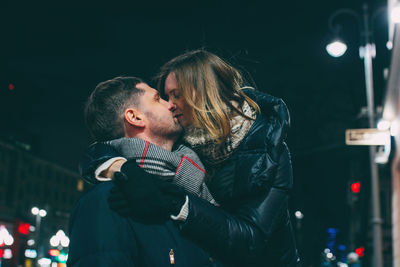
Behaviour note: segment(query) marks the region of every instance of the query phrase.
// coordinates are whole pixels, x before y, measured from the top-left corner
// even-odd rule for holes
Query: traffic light
[[[25,223],[21,222],[18,227],[18,232],[21,234],[25,235],[29,234],[30,223],[29,225],[29,223]]]
[[[356,194],[360,193],[361,186],[361,182],[358,181],[351,184],[351,191]]]
[[[355,250],[356,254],[360,257],[363,257],[364,256],[365,248],[364,247],[360,247]]]

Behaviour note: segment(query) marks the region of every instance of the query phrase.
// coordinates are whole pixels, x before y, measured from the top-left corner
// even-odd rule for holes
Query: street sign
[[[374,145],[378,146],[379,145],[385,145],[390,144],[390,131],[388,130],[382,130],[370,128],[368,129],[350,129],[346,130],[346,145],[365,145],[369,146]]]

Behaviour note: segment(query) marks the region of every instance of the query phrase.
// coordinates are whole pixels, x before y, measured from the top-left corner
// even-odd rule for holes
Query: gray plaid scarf
[[[143,168],[146,172],[160,176],[173,183],[184,188],[187,192],[192,193],[216,205],[216,202],[211,195],[204,181],[205,175],[205,169],[203,165],[195,152],[186,146],[180,144],[177,149],[171,152],[142,139],[136,138],[121,138],[104,142],[110,145],[120,153],[124,157],[128,159],[135,159],[138,165]]]

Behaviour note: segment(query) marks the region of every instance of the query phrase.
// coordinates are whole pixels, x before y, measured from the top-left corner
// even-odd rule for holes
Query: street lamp
[[[328,54],[334,57],[339,57],[343,55],[346,51],[347,49],[347,45],[340,40],[336,40],[326,46],[326,51],[327,49]]]
[[[36,220],[36,226],[35,224],[37,247],[38,255],[41,256],[40,241],[40,231],[41,219],[47,215],[47,211],[43,209],[39,209],[38,207],[34,207],[31,209],[31,213],[35,216]]]
[[[353,10],[349,9],[339,9],[330,16],[329,21],[329,27],[332,32],[337,32],[338,27],[334,28],[334,20],[340,15],[349,15],[356,19],[360,30],[362,45],[359,50],[360,52],[360,56],[364,62],[364,69],[366,90],[369,128],[376,128],[375,120],[374,103],[373,75],[372,66],[372,60],[375,56],[375,44],[371,41],[372,37],[372,33],[370,29],[370,21],[367,4],[364,3],[362,16]],[[383,267],[382,252],[382,231],[381,227],[382,221],[380,214],[379,183],[378,169],[376,162],[376,146],[369,146],[370,161],[371,181],[372,215],[373,233],[373,267]],[[378,13],[377,11],[373,16],[373,19]]]

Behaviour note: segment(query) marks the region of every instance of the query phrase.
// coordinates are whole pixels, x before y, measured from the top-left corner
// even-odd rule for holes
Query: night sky
[[[309,1],[273,1],[205,0],[201,1],[139,1],[77,2],[15,1],[8,3],[0,19],[1,24],[0,129],[0,138],[13,142],[32,144],[32,154],[77,172],[78,159],[90,141],[83,120],[83,104],[97,83],[120,75],[138,76],[149,82],[163,63],[184,51],[203,47],[221,56],[243,71],[248,80],[253,82],[258,89],[284,99],[290,109],[292,126],[288,138],[293,160],[295,184],[291,206],[292,211],[301,209],[305,216],[302,229],[303,243],[300,249],[307,263],[315,262],[323,245],[327,227],[337,227],[345,234],[348,226],[348,212],[346,194],[348,181],[356,177],[367,183],[369,178],[365,149],[344,146],[344,129],[368,127],[365,120],[359,117],[361,107],[366,106],[363,67],[362,62],[358,56],[359,32],[355,20],[350,17],[340,17],[335,21],[342,25],[343,38],[348,42],[348,50],[342,58],[331,58],[324,49],[331,37],[328,26],[329,15],[339,8],[351,8],[360,13],[362,5],[361,0]],[[383,69],[389,66],[390,54],[385,47],[388,36],[384,15],[379,15],[372,24],[378,54],[374,62],[376,105],[381,105],[385,87]],[[372,11],[385,4],[385,1],[368,1]],[[8,89],[10,82],[16,87],[12,90]],[[346,243],[346,233],[342,240]]]

